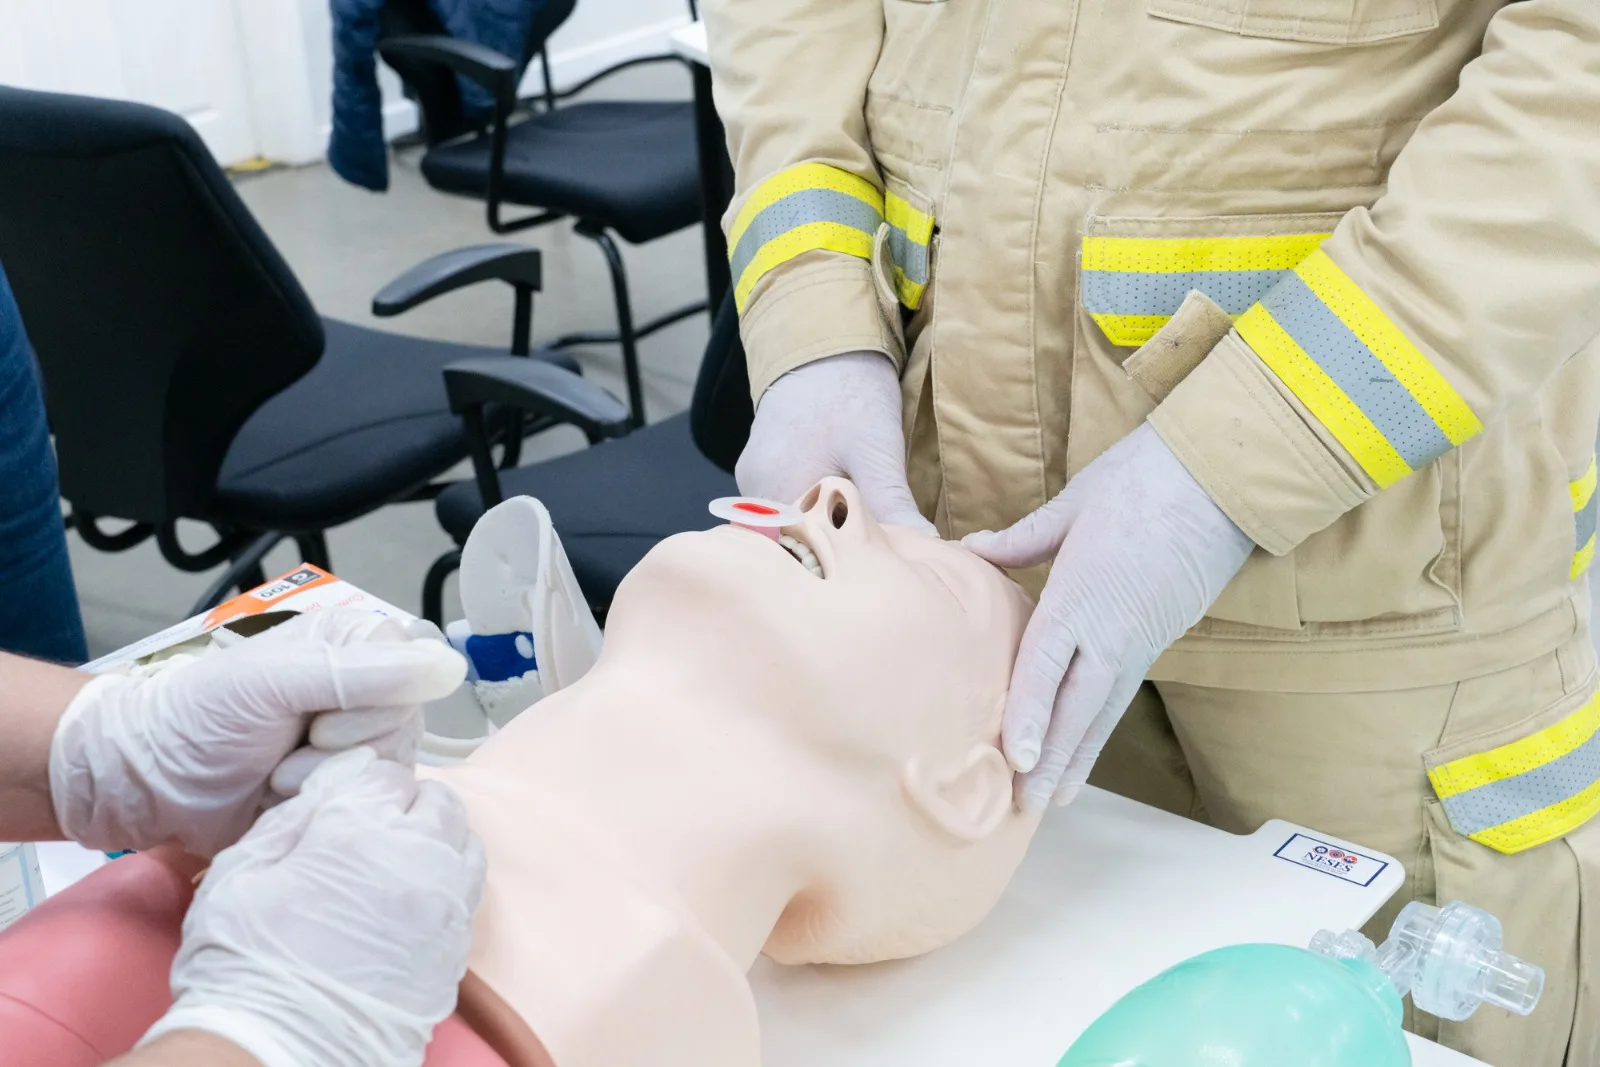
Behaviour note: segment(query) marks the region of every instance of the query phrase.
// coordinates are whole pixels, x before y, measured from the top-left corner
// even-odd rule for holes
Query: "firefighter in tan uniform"
[[[1600,1066],[1600,709],[1585,573],[1595,546],[1595,427],[1600,405],[1600,11],[1590,0],[704,0],[714,74],[740,186],[726,227],[758,415],[737,475],[745,491],[789,498],[826,473],[851,475],[882,519],[934,526],[1030,581],[1041,598],[1017,665],[1003,736],[1025,803],[1065,802],[1088,780],[1240,832],[1282,816],[1400,857],[1410,880],[1396,901],[1466,899],[1503,917],[1510,946],[1548,969],[1546,999],[1527,1021],[1485,1011],[1463,1025],[1414,1017],[1418,1032],[1504,1067]]]

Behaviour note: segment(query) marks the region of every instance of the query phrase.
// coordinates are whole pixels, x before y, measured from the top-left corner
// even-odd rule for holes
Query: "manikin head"
[[[647,555],[616,592],[597,675],[621,664],[659,680],[660,691],[689,692],[729,711],[729,730],[741,734],[741,758],[759,760],[774,793],[798,798],[804,809],[788,813],[804,829],[804,888],[785,911],[764,950],[778,962],[863,962],[914,955],[941,946],[977,924],[991,909],[1020,861],[1038,821],[1013,806],[1013,777],[998,744],[1005,693],[1030,603],[1005,575],[954,543],[874,521],[850,482],[828,478],[801,500],[803,520],[783,530],[809,547],[822,566],[820,579],[772,539],[733,526],[669,538]]]

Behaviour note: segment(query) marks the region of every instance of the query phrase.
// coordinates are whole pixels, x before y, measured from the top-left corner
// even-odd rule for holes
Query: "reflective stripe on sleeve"
[[[1191,290],[1200,290],[1235,318],[1249,308],[1301,260],[1320,245],[1326,233],[1267,236],[1202,238],[1086,237],[1082,244],[1081,283],[1084,307],[1114,345],[1141,346],[1165,325]]]
[[[919,308],[928,280],[929,250],[934,224],[934,217],[919,211],[893,192],[887,194],[885,217],[890,226],[889,247],[894,263],[894,274],[897,294],[902,304],[913,310]]]
[[[1592,563],[1596,544],[1597,511],[1600,507],[1600,499],[1596,498],[1597,464],[1592,457],[1585,474],[1577,480],[1568,484],[1574,516],[1575,536],[1574,540],[1575,548],[1569,579],[1576,580],[1584,574]]]
[[[1600,693],[1554,724],[1517,741],[1429,769],[1428,775],[1454,830],[1501,853],[1515,853],[1562,837],[1600,812],[1600,700]]]
[[[1386,487],[1482,431],[1480,420],[1434,366],[1320,248],[1309,255],[1236,321],[1240,334],[1264,362],[1344,446],[1380,488]]]
[[[874,185],[844,170],[823,164],[801,164],[774,175],[755,189],[741,209],[729,233],[730,264],[737,308],[742,312],[761,277],[774,268],[807,252],[822,250],[838,252],[870,260],[874,237],[884,218],[883,195]]]

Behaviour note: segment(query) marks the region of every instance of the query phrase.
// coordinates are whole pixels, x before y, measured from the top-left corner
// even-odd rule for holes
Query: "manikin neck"
[[[737,707],[717,706],[712,699],[602,664],[569,688],[547,698],[511,722],[468,766],[514,775],[527,799],[529,818],[547,820],[616,864],[622,873],[700,926],[742,972],[753,964],[786,906],[814,880],[815,830],[787,798],[806,795],[793,787],[797,761],[782,750],[787,736]]]

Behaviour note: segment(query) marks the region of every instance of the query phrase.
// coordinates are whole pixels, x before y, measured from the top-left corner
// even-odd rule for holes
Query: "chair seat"
[[[507,129],[503,197],[507,202],[554,210],[608,227],[631,243],[643,243],[699,222],[701,211],[693,106],[687,102],[610,101],[569,104],[531,117]],[[439,190],[482,199],[487,198],[491,139],[486,135],[430,148],[420,166],[428,183]]]
[[[461,420],[449,411],[442,376],[442,366],[457,359],[505,354],[503,350],[403,336],[324,318],[325,349],[313,369],[260,407],[235,436],[223,464],[209,517],[263,530],[310,531],[349,521],[429,482],[468,455]],[[576,364],[567,355],[535,355],[576,371]]]
[[[547,507],[585,595],[591,606],[606,607],[622,578],[660,540],[680,532],[708,529],[721,523],[706,510],[709,500],[738,493],[733,478],[703,457],[692,441],[688,415],[678,415],[614,440],[533,465],[501,473],[504,495],[533,495]],[[449,487],[435,501],[440,525],[461,545],[484,509],[475,483],[465,482]]]

